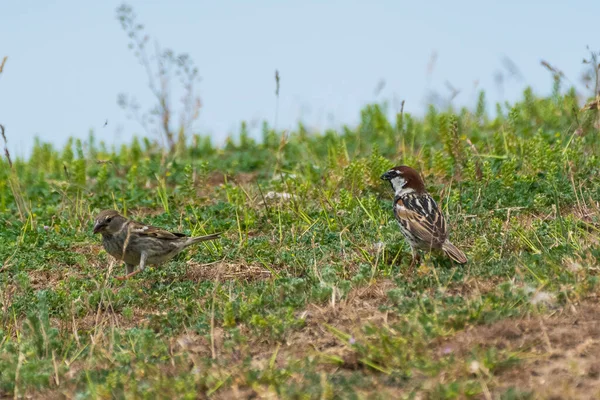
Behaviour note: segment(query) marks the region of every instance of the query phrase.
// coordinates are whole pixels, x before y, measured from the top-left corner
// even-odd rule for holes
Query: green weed
[[[0,170],[0,304],[2,319],[0,334],[0,394],[5,396],[134,397],[231,398],[276,396],[283,398],[401,397],[458,398],[473,397],[532,398],[529,389],[502,385],[504,377],[534,355],[527,349],[508,350],[483,342],[463,352],[445,349],[443,342],[475,328],[492,327],[513,319],[546,317],[558,307],[573,307],[598,293],[600,162],[595,141],[598,136],[597,109],[574,112],[575,92],[555,90],[549,98],[538,98],[529,88],[513,106],[497,105],[497,116],[489,116],[483,91],[474,112],[429,109],[424,119],[402,112],[389,119],[385,103],[365,106],[358,127],[310,133],[301,125],[293,132],[279,132],[264,123],[261,141],[251,137],[244,123],[238,138],[230,138],[222,149],[212,146],[210,139],[195,135],[190,142],[168,130],[163,133],[175,151],[167,152],[147,139],[136,139],[120,148],[110,148],[92,133],[86,141],[70,140],[62,150],[37,140],[29,160],[2,159]],[[463,268],[432,255],[410,276],[405,275],[411,255],[392,217],[392,191],[378,178],[386,169],[402,162],[421,170],[428,188],[448,217],[452,241],[464,250],[471,261]],[[145,222],[196,235],[224,231],[222,240],[191,248],[160,268],[149,268],[131,281],[117,282],[110,277],[123,272],[91,233],[93,215],[104,208],[114,208]]]

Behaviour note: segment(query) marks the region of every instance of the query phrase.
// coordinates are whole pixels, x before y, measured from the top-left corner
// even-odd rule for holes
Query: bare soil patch
[[[452,352],[461,366],[470,357],[472,350],[478,347],[484,349],[493,347],[516,355],[520,362],[494,371],[494,379],[490,389],[493,396],[498,396],[512,387],[524,392],[534,392],[534,398],[553,399],[600,399],[600,305],[588,298],[583,304],[568,306],[545,315],[538,315],[515,319],[503,320],[493,324],[470,327],[452,336],[432,343],[433,352],[442,358]],[[387,291],[395,287],[392,281],[382,281],[370,286],[353,290],[347,298],[337,304],[332,303],[322,306],[311,304],[302,314],[306,321],[306,327],[292,333],[278,350],[268,341],[250,344],[253,362],[259,369],[271,362],[274,355],[276,366],[283,369],[290,360],[317,357],[323,360],[329,357],[343,360],[343,364],[333,363],[329,366],[325,363],[320,367],[325,371],[349,371],[359,369],[369,370],[357,360],[355,351],[325,328],[326,324],[352,335],[359,336],[361,328],[367,324],[383,326],[394,323],[394,317],[379,308],[388,302]],[[413,378],[420,381],[420,388],[432,388],[445,377],[426,377],[417,373]],[[219,349],[223,334],[215,331],[217,358],[221,355]],[[209,353],[209,343],[202,343],[197,350],[205,355]]]
[[[496,392],[500,393],[512,386],[524,391],[533,391],[536,398],[563,399],[600,399],[600,305],[595,301],[587,301],[583,304],[569,306],[550,315],[538,315],[520,319],[503,320],[491,325],[473,327],[439,343],[438,350],[440,356],[451,352],[460,358],[465,357],[476,347],[486,348],[493,347],[509,351],[517,355],[521,360],[515,367],[494,373],[497,378]]]

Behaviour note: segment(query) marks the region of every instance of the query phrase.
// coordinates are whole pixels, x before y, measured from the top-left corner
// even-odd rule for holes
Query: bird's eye
[[[107,219],[106,217],[106,222],[109,223],[111,222],[112,218],[113,217],[108,217]]]

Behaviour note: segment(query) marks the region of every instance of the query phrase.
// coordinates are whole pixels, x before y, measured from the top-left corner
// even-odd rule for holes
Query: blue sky
[[[543,59],[560,68],[572,82],[579,83],[587,46],[600,51],[600,43],[594,43],[600,2],[518,1],[489,2],[479,1],[318,1],[314,0],[194,1],[128,1],[149,34],[165,47],[192,55],[202,79],[198,88],[204,105],[193,132],[213,135],[218,144],[230,133],[238,133],[240,121],[259,122],[265,119],[272,123],[275,115],[274,70],[280,70],[281,84],[277,129],[293,129],[300,118],[314,130],[357,122],[362,105],[387,99],[393,108],[405,99],[407,112],[422,113],[430,89],[447,96],[446,80],[461,91],[454,101],[458,105],[474,105],[479,88],[486,89],[489,101],[516,99],[527,84],[541,94],[551,91],[551,76],[539,63]],[[0,80],[0,122],[6,126],[10,150],[17,155],[28,155],[35,135],[61,146],[69,136],[86,138],[91,129],[107,143],[124,141],[144,131],[117,106],[117,95],[123,92],[135,95],[144,107],[153,105],[145,74],[127,45],[127,38],[115,16],[121,1],[44,1],[23,0],[3,3],[0,19],[0,57],[9,56]],[[517,66],[524,80],[506,80],[502,94],[497,89],[493,74],[506,71],[501,61],[508,56]],[[438,55],[431,75],[426,70],[434,52]],[[375,86],[383,79],[386,87],[376,96]]]

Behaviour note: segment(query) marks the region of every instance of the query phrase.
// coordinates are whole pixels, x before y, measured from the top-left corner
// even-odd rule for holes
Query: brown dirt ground
[[[595,299],[589,299],[581,304],[568,306],[549,315],[527,317],[519,319],[504,320],[490,325],[473,327],[439,343],[439,352],[452,352],[459,356],[466,356],[477,346],[484,348],[493,347],[515,353],[521,361],[513,367],[495,373],[496,380],[494,392],[501,393],[509,387],[513,387],[535,393],[535,398],[554,399],[600,399],[600,306]]]
[[[452,336],[431,343],[432,349],[440,358],[452,352],[458,361],[467,359],[474,348],[496,348],[516,355],[520,361],[516,364],[496,371],[489,387],[493,399],[510,387],[533,392],[536,399],[600,399],[600,305],[595,297],[542,315],[500,321],[493,324],[470,327]],[[360,369],[371,375],[377,374],[360,364],[352,350],[325,328],[326,323],[346,333],[359,336],[361,328],[367,323],[379,326],[395,323],[395,317],[379,310],[380,306],[388,302],[387,292],[395,286],[394,282],[383,280],[369,286],[355,289],[343,300],[332,301],[324,305],[310,305],[298,315],[306,320],[305,327],[292,333],[278,349],[274,363],[283,369],[290,360],[306,357],[318,357],[322,360],[331,357],[343,360],[343,364],[323,365],[323,372],[341,372]],[[224,330],[216,326],[213,333],[213,345],[204,337],[184,334],[173,340],[172,350],[202,357],[212,356],[229,361],[232,369],[243,360],[224,348]],[[192,280],[219,279],[271,279],[270,272],[261,265],[232,265],[220,263],[218,268],[191,263],[188,267],[187,277]],[[144,325],[148,318],[148,310],[137,312],[128,320],[106,309],[95,315],[90,315],[71,322],[75,330],[92,334],[112,325],[123,328]],[[254,366],[266,369],[278,347],[271,341],[265,339],[248,344],[248,348],[238,353],[252,354]],[[249,389],[237,376],[231,388],[216,392],[214,398],[249,398],[255,396],[266,399],[272,394],[268,391],[259,394],[260,388]],[[449,293],[460,292],[466,295],[492,290],[496,282],[467,282],[447,289]],[[41,271],[33,273],[32,282],[35,287],[40,280],[46,286],[55,284],[52,277]],[[430,378],[414,375],[422,387],[430,387],[444,380],[444,376]],[[380,392],[396,398],[398,389],[382,387]],[[240,327],[243,334],[248,328]]]
[[[538,315],[500,321],[494,324],[471,327],[452,336],[432,343],[433,350],[440,358],[450,350],[458,360],[466,360],[476,346],[483,349],[493,347],[516,355],[519,360],[516,364],[494,371],[494,377],[488,388],[493,399],[512,387],[524,392],[532,392],[535,399],[600,399],[600,306],[594,298],[585,300],[582,304],[568,306],[545,315]],[[277,366],[283,368],[291,358],[332,356],[343,360],[343,365],[324,366],[322,371],[339,372],[360,369],[369,370],[361,365],[350,348],[325,329],[324,324],[329,324],[347,333],[359,333],[361,327],[368,323],[379,326],[394,322],[391,315],[379,310],[379,306],[387,301],[386,292],[394,286],[392,282],[384,281],[368,287],[352,291],[348,298],[334,306],[330,304],[322,307],[311,305],[302,313],[306,320],[306,326],[288,337],[285,344],[280,347],[275,360]],[[275,351],[273,343],[252,343],[253,364],[261,369],[267,367]],[[216,398],[224,398],[235,393],[245,399],[257,395],[261,398],[268,395],[264,393],[260,394],[234,384],[231,389],[218,394]],[[414,379],[419,380],[412,387],[430,388],[446,380],[445,376],[430,378],[415,373]],[[395,397],[401,395],[398,389],[382,387],[377,391]],[[220,345],[223,336],[222,332],[215,332],[216,355],[220,358]],[[208,355],[207,346],[196,341],[197,351]]]

